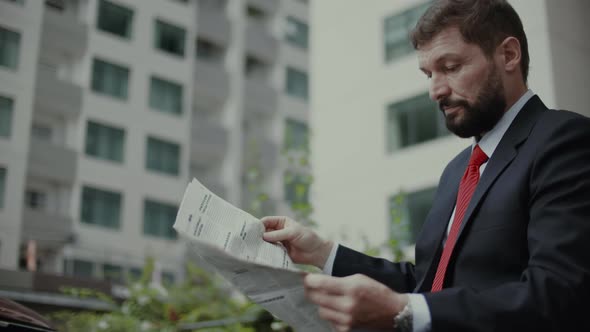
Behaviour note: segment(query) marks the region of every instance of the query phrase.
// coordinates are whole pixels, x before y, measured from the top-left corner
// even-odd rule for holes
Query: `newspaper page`
[[[298,271],[282,245],[269,243],[263,240],[264,226],[257,218],[234,206],[214,194],[194,178],[186,190],[173,227],[184,238],[188,240],[190,251],[198,256],[199,262],[203,268],[218,273],[254,302],[260,305],[298,331],[332,331],[330,324],[319,317],[316,305],[306,300],[303,285],[303,272]]]

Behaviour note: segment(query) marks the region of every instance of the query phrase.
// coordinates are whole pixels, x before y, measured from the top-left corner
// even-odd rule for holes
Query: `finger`
[[[270,231],[263,233],[263,239],[268,242],[290,241],[296,237],[295,230],[291,228],[285,228],[287,229],[282,229],[271,231]]]
[[[266,229],[283,229],[286,223],[286,217],[282,216],[267,216],[263,218],[262,217],[261,221],[264,225]]]
[[[352,320],[350,316],[341,312],[323,307],[318,308],[318,313],[321,318],[326,320],[337,326],[346,327],[351,326]]]
[[[320,274],[309,274],[304,279],[304,284],[306,288],[313,289],[320,289],[326,292],[331,293],[334,295],[340,295],[344,294],[348,288],[347,282],[343,278],[339,278]]]
[[[321,307],[343,313],[350,312],[352,307],[352,303],[350,298],[340,295],[336,295],[329,293],[327,293],[321,290],[310,289],[306,290],[306,295],[309,300],[314,303]]]

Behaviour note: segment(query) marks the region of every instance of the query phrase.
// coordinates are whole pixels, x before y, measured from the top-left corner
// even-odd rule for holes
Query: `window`
[[[150,98],[149,102],[151,108],[164,112],[180,115],[182,113],[183,91],[182,85],[155,77],[151,77],[150,94]]]
[[[387,151],[391,153],[397,149],[406,147],[447,135],[449,134],[444,122],[444,116],[438,109],[435,103],[429,99],[428,92],[390,105],[387,111]]]
[[[2,167],[0,167],[0,208],[4,208],[5,194],[6,180],[6,176],[7,172],[6,168]]]
[[[165,285],[169,286],[174,284],[175,282],[175,275],[173,272],[169,271],[162,271],[161,275],[162,283]]]
[[[421,190],[406,194],[399,194],[391,197],[389,205],[390,213],[391,232],[398,238],[400,233],[406,233],[408,244],[415,243],[417,237],[428,214],[433,204],[436,191],[436,187]]]
[[[106,263],[102,265],[103,279],[106,280],[114,282],[122,282],[123,280],[123,274],[122,267],[117,265]]]
[[[292,17],[287,17],[286,24],[286,33],[285,37],[287,41],[296,46],[304,49],[308,49],[308,36],[309,34],[308,29],[308,25]]]
[[[85,151],[87,155],[110,161],[123,162],[125,135],[125,131],[121,129],[100,124],[92,121],[88,121],[86,139]]]
[[[420,17],[430,5],[430,1],[418,6],[385,18],[384,23],[384,49],[385,61],[388,62],[404,56],[413,52],[413,46],[409,39],[409,33],[414,27]]]
[[[219,63],[223,62],[225,51],[223,47],[217,44],[204,39],[198,38],[196,44],[196,57],[201,60],[209,62]]]
[[[308,74],[299,70],[287,67],[286,75],[286,92],[290,95],[308,101]]]
[[[176,206],[151,200],[144,200],[144,217],[143,230],[144,234],[169,239],[176,239],[177,236],[175,231],[172,227],[176,218],[177,208]]]
[[[94,277],[94,264],[93,262],[77,259],[73,259],[71,260],[66,260],[65,264],[66,270],[66,274],[76,276],[90,278]]]
[[[108,95],[120,99],[127,99],[128,93],[129,69],[124,67],[103,61],[98,59],[94,59],[93,66],[92,85],[92,89],[96,92]]]
[[[180,56],[184,56],[185,50],[185,36],[186,34],[185,29],[168,23],[166,23],[160,20],[156,20],[155,29],[155,48],[162,50],[168,53],[174,54]]]
[[[284,178],[284,183],[285,201],[293,205],[308,205],[309,201],[309,188],[311,181],[311,177],[308,175],[299,174],[295,174],[291,172],[286,172]]]
[[[84,223],[96,225],[108,228],[117,229],[120,227],[120,218],[122,195],[116,192],[98,189],[86,186],[84,186],[82,191],[81,210],[81,221]]]
[[[20,33],[0,27],[0,66],[2,66],[11,69],[16,69],[18,66],[19,57],[20,39]]]
[[[309,147],[309,133],[308,126],[304,123],[303,123],[289,119],[287,119],[286,123],[285,132],[285,136],[284,145],[286,149],[293,150],[307,150]]]
[[[180,146],[177,144],[158,139],[152,137],[148,137],[147,142],[146,168],[152,170],[172,175],[179,175]]]
[[[14,104],[12,99],[0,96],[0,137],[9,138],[11,135],[11,131],[13,112],[13,108]]]
[[[44,192],[37,190],[32,189],[28,189],[25,193],[26,206],[32,209],[41,210],[45,209],[47,201],[47,194]]]
[[[97,29],[104,31],[129,39],[131,38],[132,30],[133,11],[126,7],[105,0],[101,0],[99,6],[99,10],[97,24]]]

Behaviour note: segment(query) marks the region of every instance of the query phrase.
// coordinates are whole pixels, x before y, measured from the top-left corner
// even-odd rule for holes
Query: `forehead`
[[[446,58],[453,57],[460,57],[467,56],[480,49],[476,44],[469,44],[465,42],[458,28],[456,27],[448,27],[440,32],[428,42],[420,46],[417,52],[420,68],[427,68]]]

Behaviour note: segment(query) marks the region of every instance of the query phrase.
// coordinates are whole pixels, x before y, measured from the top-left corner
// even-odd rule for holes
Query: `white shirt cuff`
[[[328,275],[332,275],[334,262],[335,262],[336,255],[339,244],[335,243],[334,244],[330,253],[323,268],[323,273]]]
[[[413,332],[427,332],[431,330],[431,318],[430,311],[424,296],[421,294],[407,294],[409,298],[409,302],[412,308],[413,316]]]

